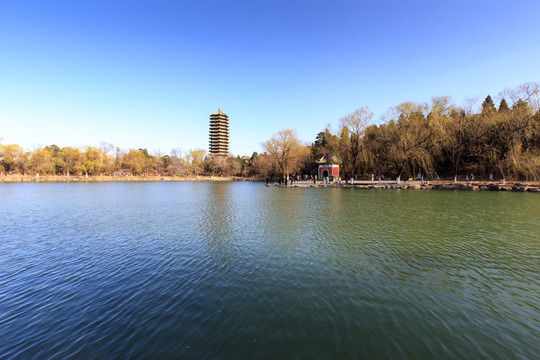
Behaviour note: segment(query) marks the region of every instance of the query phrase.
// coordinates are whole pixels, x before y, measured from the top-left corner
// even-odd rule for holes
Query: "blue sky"
[[[390,107],[405,101],[429,102],[432,96],[450,95],[459,106],[466,97],[497,95],[503,88],[540,80],[540,1],[378,1],[209,1],[116,1],[82,0],[48,1],[0,0],[0,135],[5,143],[17,143],[28,149],[55,143],[60,146],[98,145],[102,140],[123,148],[145,148],[166,153],[172,148],[191,149],[208,148],[208,117],[220,107],[230,116],[231,153],[243,155],[262,150],[260,144],[278,131],[289,128],[296,129],[301,140],[310,142],[329,123],[336,127],[340,118],[362,106],[370,106],[376,122]]]

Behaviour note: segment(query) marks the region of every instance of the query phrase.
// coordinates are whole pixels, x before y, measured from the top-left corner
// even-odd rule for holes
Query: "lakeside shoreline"
[[[514,181],[460,181],[456,182],[447,180],[421,181],[402,181],[398,183],[394,181],[365,181],[357,180],[352,184],[347,184],[343,182],[326,183],[319,181],[315,184],[311,181],[297,181],[293,184],[283,185],[276,183],[265,184],[270,187],[325,188],[375,189],[431,190],[499,191],[530,192],[540,192],[540,182]],[[30,175],[5,175],[0,177],[0,183],[85,183],[108,182],[175,182],[198,181],[247,181],[264,182],[264,180],[254,178],[210,176],[147,176],[73,176],[51,175],[40,176]]]
[[[457,182],[445,180],[427,181],[402,181],[398,183],[395,181],[364,181],[356,180],[353,184],[339,183],[326,183],[319,181],[315,184],[311,181],[302,181],[296,182],[291,185],[267,184],[267,186],[292,187],[336,188],[365,189],[426,190],[449,190],[472,191],[503,191],[526,192],[540,192],[540,182],[507,181],[503,182],[489,181],[459,181]]]
[[[129,176],[83,176],[46,175],[40,176],[30,175],[5,175],[0,177],[0,183],[9,183],[32,182],[41,183],[74,182],[159,182],[163,181],[170,182],[197,181],[257,181],[252,178],[232,177],[208,176],[198,175],[190,176]]]

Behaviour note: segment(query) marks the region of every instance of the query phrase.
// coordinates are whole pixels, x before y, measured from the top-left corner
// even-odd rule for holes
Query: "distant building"
[[[217,112],[210,115],[210,134],[209,149],[210,155],[221,156],[229,156],[229,124],[228,115],[224,114],[219,107]]]
[[[318,178],[319,180],[323,180],[326,178],[332,177],[334,181],[335,180],[339,177],[339,165],[319,165],[318,168]]]
[[[318,166],[318,180],[323,180],[326,178],[332,178],[335,182],[339,177],[339,167],[338,163],[342,162],[335,156],[330,157],[324,154],[317,162]]]

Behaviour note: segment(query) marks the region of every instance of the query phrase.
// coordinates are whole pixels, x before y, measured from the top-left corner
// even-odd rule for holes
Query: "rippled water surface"
[[[540,202],[539,194],[507,193],[329,189],[269,188],[257,183],[181,183],[27,184],[1,184],[0,189],[0,358],[277,358],[468,358],[537,358],[540,351]]]

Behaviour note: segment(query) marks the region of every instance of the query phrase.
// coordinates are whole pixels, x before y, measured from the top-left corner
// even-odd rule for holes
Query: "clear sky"
[[[125,149],[140,148],[168,153],[172,147],[187,150],[208,147],[209,115],[220,107],[230,118],[230,149],[233,154],[248,155],[261,149],[261,143],[278,131],[289,128],[296,129],[301,140],[310,142],[329,123],[336,127],[340,118],[362,106],[369,106],[378,120],[390,107],[405,101],[429,102],[432,96],[450,95],[458,105],[467,97],[497,95],[503,88],[540,80],[540,1],[478,1],[470,0],[434,1],[248,0],[244,1],[84,0],[0,0],[0,135],[5,143],[17,143],[27,149],[52,144],[63,146],[97,145],[104,140]]]

